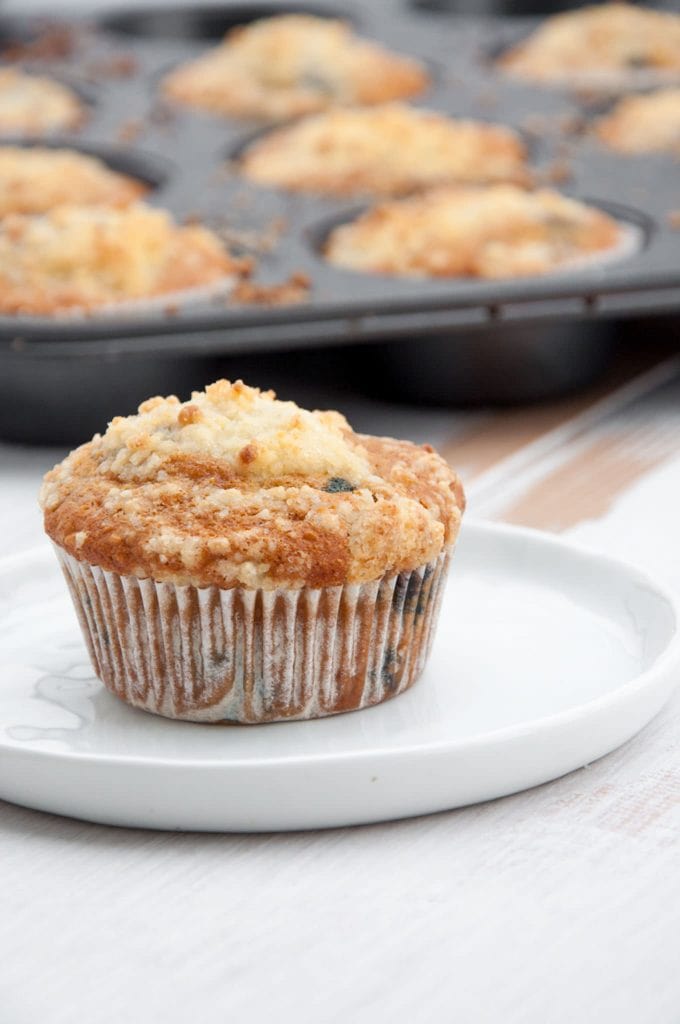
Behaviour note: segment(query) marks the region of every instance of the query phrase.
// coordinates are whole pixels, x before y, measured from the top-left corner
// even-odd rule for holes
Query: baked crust
[[[306,191],[342,196],[403,194],[419,188],[450,182],[470,182],[509,181],[526,184],[528,178],[525,147],[515,132],[501,126],[466,120],[456,120],[437,113],[396,103],[371,108],[335,109],[308,117],[299,122],[272,132],[249,147],[240,161],[240,169],[245,177],[260,184],[296,191]]]
[[[339,412],[309,412],[238,382],[218,381],[184,403],[173,396],[143,403],[137,416],[114,418],[106,433],[83,445],[47,474],[41,493],[46,531],[56,544],[77,559],[120,574],[197,586],[272,588],[322,587],[379,579],[386,573],[409,571],[430,562],[455,541],[465,500],[459,478],[429,446],[355,434]]]
[[[674,152],[680,156],[680,88],[669,88],[645,95],[627,97],[618,102],[611,112],[596,123],[595,131],[600,141],[614,150],[629,154],[660,152]]]
[[[626,86],[640,80],[657,81],[680,78],[680,16],[627,3],[606,3],[581,8],[550,17],[527,39],[503,55],[498,62],[503,70],[515,76],[534,82],[579,85]]]
[[[5,67],[0,69],[0,133],[36,135],[52,130],[72,130],[80,127],[85,119],[86,109],[76,94],[62,83],[42,76],[28,75],[17,69]]]
[[[325,254],[330,263],[349,269],[386,274],[425,277],[511,278],[547,273],[615,249],[623,237],[619,225],[605,213],[548,189],[530,193],[509,184],[480,188],[450,187],[374,206],[356,220],[333,229],[326,244]]]
[[[55,206],[65,204],[125,207],[139,199],[149,191],[148,186],[139,181],[109,169],[100,159],[72,150],[40,147],[0,146],[0,218],[12,213],[34,214],[45,213]]]
[[[240,266],[224,249],[215,235],[200,226],[177,226],[167,212],[138,203],[123,209],[66,205],[57,207],[43,215],[10,214],[0,222],[0,313],[52,315],[71,310],[89,310],[117,303],[150,299],[212,284],[236,272]]]
[[[304,15],[283,15],[257,21],[229,32],[222,43],[197,59],[177,68],[164,79],[162,89],[166,97],[177,102],[220,115],[277,121],[312,113],[339,104],[370,105],[420,94],[430,83],[425,67],[413,59],[387,51],[375,43],[356,37],[345,22]]]

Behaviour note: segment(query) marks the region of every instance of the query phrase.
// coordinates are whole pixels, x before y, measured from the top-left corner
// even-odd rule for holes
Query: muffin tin
[[[494,69],[493,56],[535,27],[536,18],[459,17],[434,0],[377,0],[361,9],[341,10],[361,34],[428,62],[433,86],[417,103],[447,113],[506,124],[523,132],[530,144],[531,164],[548,184],[597,205],[639,230],[639,249],[626,259],[550,276],[506,281],[396,279],[341,270],[326,264],[320,252],[329,229],[360,211],[355,202],[282,193],[248,184],[233,166],[244,145],[263,130],[261,125],[225,119],[167,105],[157,89],[164,72],[216,44],[227,29],[270,14],[301,11],[335,17],[339,8],[319,3],[272,3],[114,11],[93,21],[59,21],[73,31],[73,53],[54,59],[30,59],[31,39],[45,29],[37,21],[9,19],[0,22],[0,43],[25,42],[30,46],[22,66],[67,81],[87,97],[91,118],[76,136],[52,136],[47,142],[101,155],[110,166],[147,180],[154,188],[148,201],[169,208],[179,219],[195,216],[258,258],[256,281],[275,285],[300,272],[311,280],[308,301],[284,307],[202,302],[178,310],[59,319],[0,317],[0,436],[26,440],[76,440],[103,426],[113,412],[128,412],[147,393],[174,389],[184,394],[219,369],[226,356],[344,344],[361,357],[360,343],[391,341],[390,351],[371,345],[371,365],[396,367],[401,392],[425,400],[531,399],[582,383],[600,367],[610,341],[591,329],[597,320],[677,309],[680,304],[680,232],[670,224],[668,213],[680,206],[677,163],[665,156],[622,158],[575,131],[594,114],[587,97],[515,82]],[[510,382],[494,392],[494,347],[517,349]],[[565,350],[564,322],[576,322]],[[584,335],[577,321],[589,323]]]

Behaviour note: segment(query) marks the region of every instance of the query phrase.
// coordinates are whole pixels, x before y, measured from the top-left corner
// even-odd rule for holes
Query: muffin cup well
[[[120,575],[79,561],[57,546],[57,551],[96,673],[111,692],[133,706],[165,717],[200,722],[238,722],[246,724],[317,718],[371,706],[403,692],[415,682],[423,670],[432,642],[451,551],[446,550],[435,560],[410,572],[385,576],[377,581],[318,589],[274,590],[199,588]]]

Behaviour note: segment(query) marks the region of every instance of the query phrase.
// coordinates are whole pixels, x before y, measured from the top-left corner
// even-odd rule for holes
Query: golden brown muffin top
[[[142,404],[137,415],[114,418],[106,432],[77,449],[46,475],[41,494],[46,530],[54,542],[76,558],[121,574],[200,586],[263,588],[323,587],[371,580],[426,564],[455,542],[464,505],[463,491],[457,476],[429,446],[355,434],[340,413],[301,410],[294,402],[277,401],[274,394],[221,379],[182,403],[176,397],[154,398]]]
[[[149,189],[144,183],[109,169],[100,159],[71,150],[33,146],[28,147],[0,145],[0,218],[12,213],[34,214],[47,212],[55,206],[65,204],[124,207],[141,198]]]
[[[167,212],[139,203],[123,209],[99,207],[60,206],[43,215],[10,214],[0,222],[0,313],[52,315],[75,310],[90,310],[122,302],[151,299],[216,284],[228,278],[239,266],[210,231],[198,226],[177,226]]]
[[[15,68],[0,68],[0,133],[34,135],[53,130],[64,130],[78,128],[85,118],[85,107],[73,91],[59,82],[42,76],[28,75]]]
[[[548,189],[530,193],[510,185],[498,185],[485,188],[450,187],[374,206],[358,218],[331,231],[324,253],[331,263],[349,269],[387,274],[426,277],[453,277],[508,278],[547,273],[617,249],[625,234],[609,215]]]
[[[221,45],[170,73],[163,81],[163,92],[173,100],[211,112],[229,116],[277,121],[325,109],[336,104],[373,104],[420,94],[430,82],[427,73],[419,62],[404,56],[391,53],[376,44],[355,36],[350,27],[342,21],[292,13],[265,19],[229,31]]]
[[[643,95],[626,97],[620,101],[609,114],[597,121],[595,131],[600,140],[612,149],[626,153],[673,152],[680,156],[680,88],[670,88]]]
[[[627,3],[606,3],[581,8],[550,17],[526,40],[503,55],[498,63],[506,72],[531,81],[579,86],[624,86],[635,81],[657,81],[680,77],[680,15],[648,9]]]
[[[240,162],[242,174],[257,183],[297,191],[308,191],[345,196],[366,194],[395,195],[426,186],[458,181],[504,181],[525,182],[528,177],[525,147],[515,132],[501,126],[467,120],[453,119],[437,113],[396,103],[367,108],[339,108],[308,117],[290,126],[272,132],[249,147]]]

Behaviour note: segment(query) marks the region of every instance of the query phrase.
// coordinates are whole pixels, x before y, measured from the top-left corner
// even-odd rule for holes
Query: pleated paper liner
[[[70,321],[95,320],[117,317],[126,318],[167,313],[168,309],[181,310],[188,306],[204,303],[226,300],[238,279],[237,274],[230,274],[208,283],[165,292],[149,297],[124,299],[104,303],[88,308],[76,306],[60,309],[49,315],[19,314],[17,320],[27,317],[31,319],[45,319]]]
[[[321,588],[263,590],[200,588],[119,575],[79,561],[56,547],[96,673],[112,693],[133,706],[171,718],[202,722],[256,723],[316,718],[371,706],[404,692],[420,676],[430,651],[450,555],[446,549],[435,561],[409,572],[390,575],[373,582]]]

